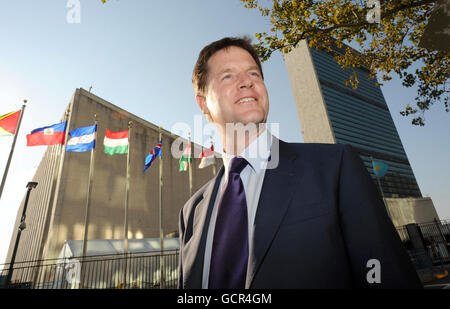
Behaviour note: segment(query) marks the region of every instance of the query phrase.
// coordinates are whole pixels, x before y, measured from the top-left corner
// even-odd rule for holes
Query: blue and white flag
[[[66,151],[79,152],[83,152],[88,151],[94,148],[96,139],[97,125],[93,125],[91,126],[78,128],[68,133],[70,137],[66,145]]]

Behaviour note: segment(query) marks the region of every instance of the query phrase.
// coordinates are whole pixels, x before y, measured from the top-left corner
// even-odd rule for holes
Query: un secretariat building
[[[332,55],[326,51],[310,48],[305,40],[300,42],[289,54],[285,55],[285,60],[301,125],[304,142],[350,144],[359,155],[378,189],[380,189],[372,167],[372,159],[386,163],[389,167],[386,176],[379,178],[381,189],[386,199],[394,225],[402,225],[414,222],[428,222],[438,217],[430,198],[423,198],[412,169],[380,87],[376,84],[376,80],[369,80],[369,70],[362,66],[343,71]],[[359,83],[358,88],[354,90],[343,83],[352,74],[354,69],[357,73]],[[335,47],[334,51],[339,54],[344,54],[347,46],[340,48]]]
[[[381,181],[384,194],[388,197],[418,197],[422,196],[401,141],[380,88],[374,80],[368,80],[369,70],[363,67],[359,67],[351,70],[342,70],[331,54],[324,51],[307,47],[308,42],[304,41],[286,57],[287,66],[295,97],[305,142],[317,142],[350,144],[360,155],[370,174],[375,178],[372,168],[371,156],[388,164],[389,168],[387,175]],[[343,81],[348,79],[353,70],[357,71],[359,84],[356,90],[344,85]]]
[[[76,89],[68,106],[67,133],[77,128],[92,125],[96,113],[99,118],[92,190],[88,226],[88,240],[124,239],[124,220],[127,155],[108,155],[103,152],[103,140],[107,128],[114,132],[127,130],[129,121],[132,121],[132,130],[129,139],[130,161],[130,177],[128,219],[128,239],[159,238],[159,157],[145,173],[143,173],[145,157],[159,141],[159,127],[140,118],[108,102],[83,89]],[[32,181],[38,182],[38,186],[31,192],[26,213],[26,229],[22,232],[16,257],[16,262],[58,258],[66,241],[83,240],[87,193],[89,177],[90,153],[63,152],[61,145],[48,146]],[[192,187],[190,191],[188,172],[179,172],[179,160],[171,155],[171,144],[179,137],[162,129],[163,184],[162,189],[162,229],[165,237],[177,237],[179,211],[190,196],[190,192],[194,192],[214,176],[214,170],[218,171],[222,164],[222,160],[215,159],[216,166],[208,166],[202,169],[198,168],[199,160],[194,159],[192,165]],[[6,262],[10,262],[23,207],[23,201],[17,216]],[[201,146],[193,144],[193,151],[201,151]]]

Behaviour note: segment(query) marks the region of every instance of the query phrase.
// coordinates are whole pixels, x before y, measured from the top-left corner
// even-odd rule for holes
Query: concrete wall
[[[433,203],[430,197],[425,198],[386,198],[386,202],[388,206],[391,218],[395,226],[402,226],[411,223],[420,223],[431,222],[435,219],[439,220],[439,217],[436,211]]]
[[[38,182],[38,186],[30,192],[29,200],[26,215],[26,229],[22,231],[15,262],[35,260],[41,259],[42,245],[45,242],[48,229],[49,215],[53,203],[54,183],[56,183],[58,155],[61,148],[60,144],[48,147],[40,164],[34,176],[30,181]],[[5,263],[9,263],[11,258],[18,232],[18,227],[20,223],[24,205],[25,197],[24,197],[18,210],[7,256]],[[23,191],[25,195],[27,189],[24,186]]]
[[[321,91],[319,82],[306,41],[304,40],[299,43],[291,52],[284,56],[296,106],[301,127],[303,139],[305,143],[336,143],[326,107]]]
[[[98,115],[98,126],[93,187],[92,191],[89,224],[88,239],[122,239],[124,235],[124,227],[126,168],[127,155],[106,155],[103,151],[103,142],[106,130],[117,131],[127,130],[129,120],[133,122],[132,132],[129,137],[130,161],[130,182],[128,220],[128,238],[148,238],[159,237],[159,157],[145,173],[143,173],[145,158],[148,153],[159,142],[159,127],[148,122],[82,89],[77,89],[69,105],[68,132],[76,128],[93,124],[94,114]],[[84,231],[85,209],[89,175],[90,153],[62,152],[61,170],[56,170],[60,146],[49,146],[33,179],[39,183],[38,187],[31,192],[27,213],[27,228],[22,234],[16,261],[56,258],[63,245],[65,240],[83,240]],[[162,149],[163,163],[163,230],[165,235],[178,231],[178,216],[181,208],[190,196],[188,172],[178,172],[179,160],[171,155],[171,144],[178,137],[163,129],[163,145]],[[194,160],[192,172],[193,193],[213,177],[213,166],[198,170],[199,160]],[[14,232],[11,242],[7,263],[10,259],[16,236]],[[222,159],[215,162],[217,172],[222,164]],[[21,216],[22,206],[18,213],[15,231]],[[199,146],[193,144],[193,149],[199,150]]]

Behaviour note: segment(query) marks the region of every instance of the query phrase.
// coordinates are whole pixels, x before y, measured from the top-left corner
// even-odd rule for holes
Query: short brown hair
[[[252,57],[255,61],[261,73],[262,80],[264,79],[261,65],[257,52],[251,43],[251,39],[246,36],[242,37],[226,37],[220,40],[211,43],[203,48],[200,53],[194,68],[192,78],[192,83],[196,94],[199,93],[203,95],[206,91],[208,79],[208,61],[211,57],[213,55],[220,50],[233,46],[241,48],[249,52]]]

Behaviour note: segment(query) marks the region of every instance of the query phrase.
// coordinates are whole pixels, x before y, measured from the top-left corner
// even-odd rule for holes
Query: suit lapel
[[[196,288],[201,288],[202,284],[202,279],[204,259],[205,249],[209,223],[214,205],[215,199],[222,176],[224,172],[224,167],[222,166],[214,180],[203,193],[203,199],[195,206],[193,222],[193,229],[194,233],[184,249],[183,256],[184,271],[186,272],[183,277],[185,278],[184,287],[189,289]]]
[[[277,153],[276,149],[279,149],[278,154],[279,161],[277,168],[267,169],[266,171],[257,209],[254,226],[253,240],[250,243],[249,261],[247,273],[246,288],[250,287],[256,273],[272,241],[276,234],[287,209],[293,194],[295,182],[293,163],[296,156],[287,143],[274,138],[271,150],[271,162],[277,159]]]

